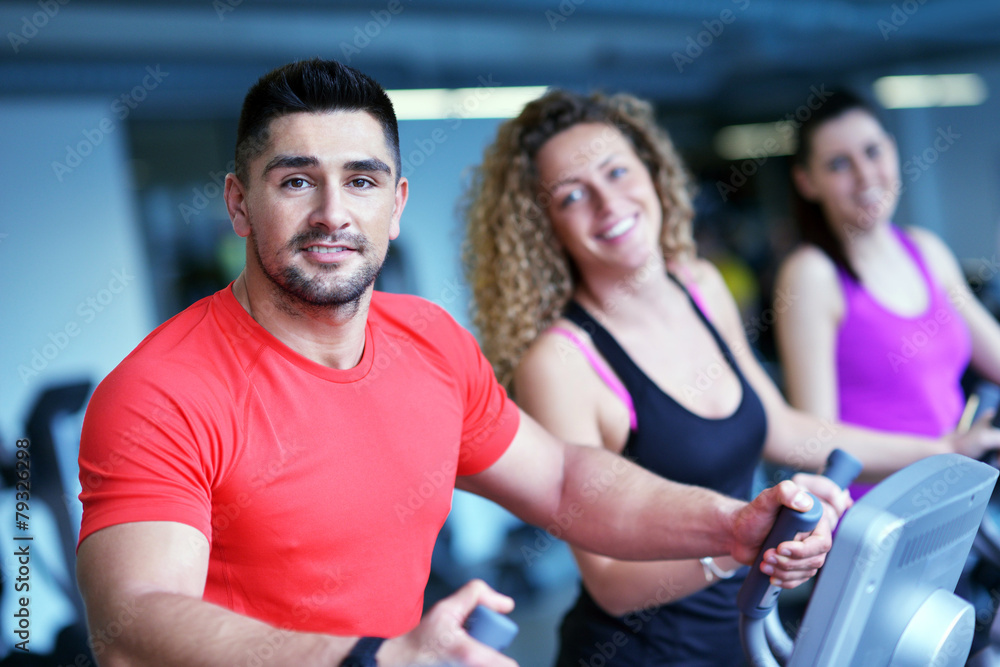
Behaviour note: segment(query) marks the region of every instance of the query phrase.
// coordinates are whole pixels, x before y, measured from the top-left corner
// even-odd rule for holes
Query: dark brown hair
[[[823,125],[852,111],[860,110],[870,115],[885,129],[885,124],[876,106],[855,93],[844,90],[835,90],[822,103],[798,128],[796,150],[791,159],[795,167],[806,169],[811,155],[815,134]],[[792,197],[792,209],[802,241],[816,246],[826,253],[834,263],[848,273],[853,279],[858,280],[858,275],[847,258],[842,240],[833,230],[820,205],[805,198],[793,181],[791,189]]]
[[[394,161],[396,179],[400,176],[400,162],[398,126],[392,103],[382,87],[371,78],[355,69],[335,61],[315,58],[291,63],[271,71],[261,77],[249,90],[244,100],[238,124],[235,157],[235,174],[247,186],[249,163],[265,149],[269,140],[269,127],[272,120],[288,114],[302,112],[361,111],[369,113],[381,126]]]

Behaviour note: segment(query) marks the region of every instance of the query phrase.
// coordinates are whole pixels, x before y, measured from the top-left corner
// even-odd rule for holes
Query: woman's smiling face
[[[878,224],[888,222],[895,212],[900,191],[900,176],[898,154],[894,140],[871,114],[861,109],[855,109],[829,120],[816,129],[812,136],[810,150],[805,167],[797,167],[795,173],[796,184],[803,196],[821,207],[829,223],[840,229],[833,229],[835,233],[869,229]]]
[[[581,123],[554,135],[538,151],[535,160],[539,181],[539,192],[549,199],[545,208],[557,238],[583,274],[593,267],[636,269],[648,263],[651,253],[660,254],[659,240],[663,219],[662,205],[648,169],[638,156],[629,140],[614,127],[601,123]]]

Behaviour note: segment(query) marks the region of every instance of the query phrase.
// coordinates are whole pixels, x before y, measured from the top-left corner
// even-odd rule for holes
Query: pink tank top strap
[[[703,297],[701,294],[694,276],[689,267],[685,264],[679,264],[676,268],[683,278],[683,283],[693,301],[698,308],[707,319],[711,319],[711,314]]]
[[[602,380],[625,405],[628,410],[631,430],[635,430],[637,426],[637,420],[636,413],[631,396],[625,387],[600,356],[578,336],[574,332],[562,327],[555,326],[550,328],[549,332],[558,334],[568,339],[576,348],[580,350],[591,366]]]

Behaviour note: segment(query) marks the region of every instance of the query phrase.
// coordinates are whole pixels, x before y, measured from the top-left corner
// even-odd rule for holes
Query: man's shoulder
[[[87,433],[106,433],[108,428],[148,429],[150,420],[158,422],[179,417],[185,424],[215,422],[223,413],[237,409],[249,386],[246,369],[254,347],[259,347],[250,334],[241,333],[237,327],[229,327],[226,323],[239,321],[227,318],[225,304],[220,304],[217,294],[196,302],[165,322],[152,332],[99,383],[88,405],[87,418],[93,427]]]
[[[222,302],[223,294],[219,292],[195,302],[163,323],[146,336],[111,373],[118,378],[137,377],[166,384],[173,382],[189,383],[195,377],[202,384],[207,376],[231,366],[226,361],[242,347],[241,341],[252,341],[252,333],[240,327],[237,322],[227,316],[225,306]],[[238,359],[232,359],[235,366],[239,366]]]
[[[130,356],[144,356],[152,353],[159,354],[174,348],[196,346],[204,343],[206,338],[219,331],[218,320],[214,315],[220,307],[221,292],[200,299],[171,317],[156,328],[137,345]]]

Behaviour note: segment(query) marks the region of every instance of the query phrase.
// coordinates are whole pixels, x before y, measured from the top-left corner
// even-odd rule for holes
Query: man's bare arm
[[[102,666],[154,665],[230,665],[251,664],[253,656],[274,656],[269,664],[332,665],[350,649],[356,639],[284,631],[201,600],[207,573],[209,546],[203,534],[192,527],[174,522],[142,522],[117,525],[99,531],[86,538],[79,548],[77,564],[78,582],[87,607],[88,622],[98,660]]]
[[[84,539],[78,554],[78,581],[86,603],[95,656],[103,667],[144,666],[150,665],[186,667],[265,664],[271,667],[328,667],[339,664],[358,639],[283,630],[202,600],[208,561],[208,542],[198,530],[183,524],[168,522],[139,522],[108,527]],[[461,626],[473,608],[481,603],[503,613],[511,610],[513,601],[475,580],[436,605],[412,632],[386,641],[377,654],[379,664],[387,667],[458,662],[472,666],[516,667],[512,660],[471,639]]]
[[[763,492],[750,504],[698,487],[668,481],[600,448],[562,444],[522,412],[520,429],[508,450],[492,467],[477,475],[459,479],[458,486],[498,502],[528,522],[547,529],[579,547],[616,558],[636,560],[650,560],[730,554],[742,562],[752,563],[781,505],[807,509],[811,500],[790,481]],[[805,540],[780,544],[797,563],[792,569],[812,569],[819,566],[831,543],[828,531]]]

